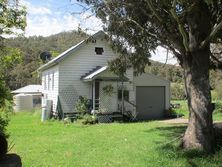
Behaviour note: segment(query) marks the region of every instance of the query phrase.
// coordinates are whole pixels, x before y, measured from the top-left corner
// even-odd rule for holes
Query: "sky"
[[[77,30],[79,26],[85,31],[89,34],[93,34],[102,29],[102,22],[89,11],[84,12],[80,12],[84,10],[81,3],[79,6],[76,0],[20,0],[22,5],[26,6],[27,10],[27,26],[25,32],[25,37],[32,36],[50,36],[50,35],[65,31]],[[166,59],[167,51],[159,46],[155,53],[152,54],[152,60],[159,61],[165,63]],[[168,57],[167,63],[172,64],[176,64],[176,60],[171,53]]]

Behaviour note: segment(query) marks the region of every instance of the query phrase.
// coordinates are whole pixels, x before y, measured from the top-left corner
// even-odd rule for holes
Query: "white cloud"
[[[29,15],[39,15],[52,14],[52,12],[49,8],[42,6],[35,6],[33,5],[29,2],[23,0],[22,2],[21,0],[21,4],[25,6],[26,6],[28,14]]]
[[[28,11],[27,20],[27,26],[25,32],[25,36],[35,36],[33,35],[42,36],[47,36],[58,33],[63,31],[76,30],[80,24],[80,27],[88,33],[93,34],[97,31],[101,30],[102,28],[102,24],[100,20],[94,16],[88,17],[91,13],[86,13],[79,15],[73,15],[67,12],[63,12],[58,10],[55,11],[50,9],[50,6],[40,6],[34,5],[27,1],[25,0],[21,0],[21,4],[27,7],[27,13]]]
[[[33,35],[42,36],[47,36],[58,33],[63,31],[67,31],[75,29],[77,29],[78,25],[78,21],[75,19],[70,15],[65,15],[61,18],[54,17],[48,16],[43,16],[45,17],[38,16],[30,18],[27,19],[27,27],[25,33],[26,36],[35,36]]]

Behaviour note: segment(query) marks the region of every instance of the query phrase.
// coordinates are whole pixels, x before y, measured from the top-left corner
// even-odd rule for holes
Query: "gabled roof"
[[[27,86],[20,88],[11,92],[12,93],[16,94],[21,93],[25,93],[29,94],[36,93],[41,93],[42,91],[42,86],[40,85],[27,85]]]
[[[38,68],[38,71],[42,71],[51,67],[52,66],[53,66],[60,62],[65,58],[71,54],[68,53],[72,53],[76,51],[80,48],[86,45],[87,41],[91,38],[97,38],[102,35],[107,35],[102,31],[98,31],[98,32],[84,40],[68,49],[62,53],[58,56],[51,60],[47,63]]]

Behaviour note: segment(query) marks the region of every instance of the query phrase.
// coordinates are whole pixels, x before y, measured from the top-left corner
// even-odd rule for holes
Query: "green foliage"
[[[174,109],[177,114],[179,115],[183,115],[185,117],[183,118],[188,118],[189,116],[189,112],[187,102],[186,100],[173,100],[172,99],[171,104],[176,105],[174,104],[178,104],[181,106],[179,107]]]
[[[212,89],[211,94],[212,101],[214,101],[218,100],[218,95],[216,91],[214,89],[213,91]]]
[[[0,97],[0,101],[1,99],[0,104],[1,102],[0,107],[0,134],[6,137],[10,136],[9,135],[6,130],[6,128],[9,122],[9,117],[8,115],[13,112],[13,106],[12,102],[13,101],[6,99],[10,97],[6,97],[2,96],[4,97]]]
[[[215,89],[216,95],[218,99],[222,100],[222,80],[218,80],[220,81],[217,81],[215,85]]]
[[[1,63],[0,70],[0,79],[2,79],[6,82],[7,86],[8,87],[13,88],[15,78],[13,72],[12,72],[15,67],[23,62],[23,55],[19,49],[15,48],[14,48],[5,47],[0,50],[0,65]]]
[[[85,114],[80,121],[81,123],[85,125],[90,124],[96,124],[98,122],[96,116],[91,115],[87,114]]]
[[[8,80],[13,80],[13,78],[10,78],[11,74],[10,73],[14,66],[19,63],[21,62],[21,54],[19,50],[17,49],[12,49],[8,47],[5,47],[3,39],[3,36],[6,35],[15,34],[15,30],[24,30],[26,25],[26,11],[24,7],[19,5],[19,2],[16,0],[1,0],[0,7],[0,40],[0,65],[1,63],[0,70],[0,133],[5,136],[7,137],[6,131],[6,127],[8,124],[9,119],[8,118],[7,113],[12,110],[12,105],[9,100],[11,100],[11,97],[10,92],[8,88]]]
[[[10,91],[3,80],[0,79],[0,108],[4,107],[5,105],[6,107],[6,101],[8,100],[12,100],[12,97]]]
[[[171,83],[171,99],[174,100],[180,100],[185,99],[186,96],[185,93],[184,85],[180,83]]]
[[[177,83],[182,83],[183,81],[183,71],[181,67],[178,67],[173,65],[163,64],[158,62],[152,61],[151,60],[151,64],[150,66],[146,66],[145,71],[146,72],[159,76],[163,77],[167,79],[172,82]]]
[[[215,108],[214,112],[217,113],[217,112],[222,114],[222,101],[216,101],[215,104]]]
[[[176,118],[177,117],[177,113],[176,112],[173,108],[168,108],[170,109],[165,110],[164,115],[165,118]]]
[[[0,7],[0,22],[1,30],[0,35],[12,34],[16,32],[13,30],[24,30],[26,26],[26,11],[25,7],[20,5],[18,2],[18,0],[1,0]]]
[[[82,116],[85,115],[88,111],[88,99],[85,97],[80,96],[76,103],[75,104],[75,111],[79,112],[81,116],[82,114]]]
[[[110,84],[108,85],[107,85],[104,87],[103,88],[104,93],[109,96],[111,96],[113,94],[114,90],[113,86]]]
[[[8,137],[9,136],[7,132],[6,133],[6,128],[9,122],[8,113],[1,110],[3,109],[0,109],[0,110],[0,135],[4,135],[2,136]]]

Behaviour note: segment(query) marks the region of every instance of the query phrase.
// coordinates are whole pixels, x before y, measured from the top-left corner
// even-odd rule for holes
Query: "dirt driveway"
[[[159,121],[160,122],[171,124],[188,124],[188,119],[182,118],[176,118],[172,119],[168,119]],[[217,124],[219,126],[220,124],[222,130],[222,121],[214,121],[214,124]]]
[[[169,119],[158,121],[160,122],[172,124],[187,124],[188,123],[188,119],[182,118],[175,118],[173,119]]]

